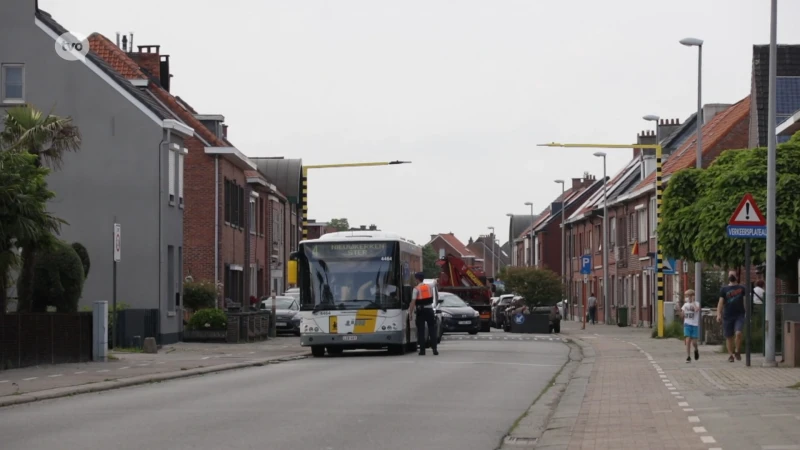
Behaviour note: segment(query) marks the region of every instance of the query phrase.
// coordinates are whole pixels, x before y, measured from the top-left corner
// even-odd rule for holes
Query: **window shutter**
[[[170,198],[170,201],[174,201],[175,193],[175,153],[171,149],[168,153],[168,190]]]
[[[180,152],[178,156],[179,157],[178,172],[178,191],[179,201],[181,205],[183,204],[184,182],[184,164],[185,156],[183,152]]]

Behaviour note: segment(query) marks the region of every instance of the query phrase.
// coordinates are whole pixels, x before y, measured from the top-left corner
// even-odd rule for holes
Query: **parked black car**
[[[446,332],[467,332],[470,334],[477,334],[481,328],[480,314],[455,294],[439,292],[439,301],[436,306],[436,314],[440,317],[439,326],[439,334],[440,338]]]
[[[277,333],[291,333],[300,337],[300,329],[301,317],[299,314],[299,306],[296,300],[290,296],[276,296],[275,300],[276,304],[276,329]],[[261,298],[261,310],[271,310],[272,306],[272,297],[266,296]]]
[[[504,312],[507,307],[512,303],[514,296],[513,294],[504,294],[499,297],[496,302],[492,305],[491,318],[491,325],[495,328],[502,328],[505,321],[505,316]]]

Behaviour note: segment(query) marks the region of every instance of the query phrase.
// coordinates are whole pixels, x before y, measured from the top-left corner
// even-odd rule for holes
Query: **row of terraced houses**
[[[652,149],[633,149],[630,161],[614,175],[598,180],[588,174],[573,180],[564,193],[537,214],[511,215],[509,227],[513,265],[547,268],[565,276],[569,287],[569,299],[574,317],[582,317],[584,301],[593,293],[598,300],[598,320],[616,320],[616,309],[622,305],[629,309],[628,320],[630,325],[647,326],[653,323],[656,290],[654,262],[656,222],[655,177],[655,156]],[[705,168],[725,150],[767,146],[767,80],[769,47],[760,45],[753,48],[751,94],[733,104],[706,104],[702,110],[702,163]],[[673,173],[696,165],[696,113],[685,119],[659,119],[656,131],[643,131],[637,137],[637,144],[654,144],[657,140],[663,147],[663,180],[665,187]],[[777,106],[778,142],[784,142],[800,129],[800,45],[780,45],[778,51]],[[679,302],[685,289],[694,288],[694,265],[669,259],[667,254],[665,269],[665,300]],[[604,309],[602,229],[604,200],[603,181],[607,181],[607,196],[609,255],[609,312]],[[580,265],[582,255],[592,256],[591,273],[584,278]],[[787,285],[776,279],[776,294],[785,294]],[[562,250],[562,207],[564,211],[565,238]],[[754,280],[763,278],[763,272],[753,269]],[[562,251],[567,256],[562,270]]]
[[[159,309],[160,342],[169,343],[179,340],[183,329],[182,295],[185,277],[217,283],[220,307],[227,300],[247,305],[251,296],[259,297],[286,290],[286,263],[289,253],[297,247],[300,230],[299,208],[302,161],[298,159],[248,157],[230,141],[224,116],[216,111],[199,112],[172,90],[171,58],[157,45],[133,45],[133,35],[107,37],[96,32],[89,37],[91,51],[80,61],[63,60],[55,50],[56,40],[68,30],[31,0],[4,0],[0,6],[0,110],[24,103],[56,115],[72,117],[83,137],[80,151],[66,156],[63,166],[49,175],[48,184],[58,197],[50,203],[51,212],[67,221],[60,234],[66,241],[82,243],[89,251],[92,269],[86,281],[81,306],[112,298],[112,236],[115,222],[121,225],[121,260],[118,264],[118,301],[134,309]],[[224,88],[209,93],[224,95]]]

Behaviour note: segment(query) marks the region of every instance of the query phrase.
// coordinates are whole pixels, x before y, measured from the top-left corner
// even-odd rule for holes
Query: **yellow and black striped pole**
[[[537,145],[543,147],[582,148],[605,148],[628,149],[654,149],[656,154],[656,184],[655,188],[656,202],[656,224],[660,226],[661,218],[662,188],[662,146],[658,144],[573,144],[550,143]],[[664,299],[665,295],[664,290],[663,257],[656,237],[655,266],[657,277],[657,329],[659,337],[663,337],[664,325]]]
[[[354,163],[315,165],[302,166],[301,187],[301,198],[300,203],[302,214],[302,237],[304,241],[308,238],[308,176],[308,169],[318,169],[339,168],[356,167],[379,166],[403,164],[410,164],[410,161],[388,161],[386,162],[376,162]]]
[[[664,336],[664,312],[665,290],[663,267],[663,255],[661,247],[658,242],[658,231],[661,221],[662,197],[663,192],[662,185],[662,149],[661,145],[655,145],[656,159],[656,176],[655,187],[656,209],[656,233],[655,243],[656,249],[655,253],[656,257],[655,265],[657,280],[657,330],[659,338]]]

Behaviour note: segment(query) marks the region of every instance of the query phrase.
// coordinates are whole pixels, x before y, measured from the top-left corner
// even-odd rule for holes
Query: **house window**
[[[0,69],[0,97],[0,103],[24,103],[25,94],[24,77],[24,65],[20,64],[3,64]]]
[[[168,186],[169,200],[170,204],[174,204],[175,199],[176,171],[176,153],[171,150],[168,153]]]
[[[632,243],[634,242],[637,236],[636,235],[637,228],[636,221],[636,217],[633,213],[628,216],[628,241]]]
[[[244,228],[245,224],[244,217],[244,188],[233,181],[229,179],[225,179],[225,221],[229,224],[234,227]]]
[[[265,214],[264,201],[263,197],[258,199],[259,209],[259,216],[258,214],[259,222],[258,227],[260,235],[264,237],[266,217]]]
[[[609,218],[609,223],[610,227],[609,234],[609,243],[610,247],[611,247],[615,246],[616,242],[616,236],[617,230],[616,223],[616,219],[612,218]]]
[[[602,229],[602,225],[596,225],[595,228],[595,239],[596,245],[592,248],[597,250],[595,251],[597,252],[601,252],[602,250],[603,240]]]
[[[186,149],[178,153],[178,188],[179,206],[183,208],[184,202],[184,164]]]
[[[225,265],[224,282],[224,291],[225,299],[234,302],[243,303],[243,290],[244,286],[243,281],[243,272],[239,266],[228,264]]]
[[[648,234],[647,233],[647,209],[641,209],[637,211],[638,219],[638,234],[639,242],[646,242]]]
[[[657,227],[657,218],[656,197],[652,197],[650,203],[650,236],[653,237],[656,235]]]
[[[258,288],[257,267],[250,265],[250,295],[258,297]]]
[[[249,218],[249,228],[251,234],[256,234],[257,219],[256,208],[256,198],[251,197],[249,201],[249,208],[248,212]]]

